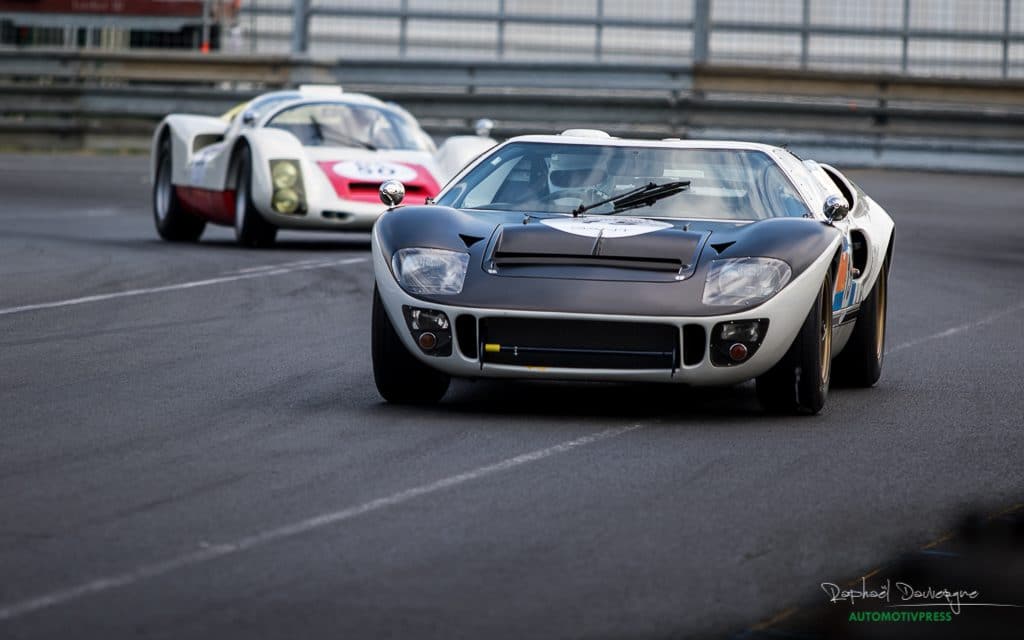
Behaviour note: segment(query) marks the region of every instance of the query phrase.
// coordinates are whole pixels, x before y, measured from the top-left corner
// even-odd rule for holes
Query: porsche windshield
[[[500,148],[450,187],[439,200],[439,204],[465,209],[505,210],[550,213],[567,213],[653,183],[659,185],[682,181],[690,183],[686,189],[656,201],[648,208],[632,209],[629,216],[755,220],[773,217],[806,215],[808,210],[798,192],[777,164],[764,152],[751,150],[687,149],[663,147],[630,147],[529,142],[517,142]],[[615,215],[614,202],[589,209],[588,215]]]
[[[305,146],[343,146],[364,148],[372,150],[391,149],[422,150],[426,148],[419,132],[398,115],[377,107],[356,104],[336,103],[303,104],[285,109],[275,115],[267,122],[266,126],[292,132]]]

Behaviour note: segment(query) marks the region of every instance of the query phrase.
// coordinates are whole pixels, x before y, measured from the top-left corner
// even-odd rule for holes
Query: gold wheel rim
[[[832,326],[831,327],[832,313],[830,302],[830,292],[827,287],[823,287],[821,306],[822,310],[821,315],[821,324],[819,344],[819,353],[821,377],[820,382],[822,386],[826,385],[830,379],[831,356]]]
[[[886,308],[887,306],[887,281],[884,269],[879,275],[876,286],[877,294],[876,292],[877,300],[875,312],[876,334],[876,357],[880,362],[884,353]]]

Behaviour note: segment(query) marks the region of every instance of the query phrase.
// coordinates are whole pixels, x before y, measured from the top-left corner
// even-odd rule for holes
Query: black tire
[[[234,165],[235,205],[235,233],[237,242],[242,246],[255,248],[272,246],[276,238],[277,228],[265,219],[253,205],[251,192],[252,176],[251,152],[247,146],[243,145],[236,156]]]
[[[397,334],[384,308],[376,287],[373,296],[371,344],[374,378],[379,394],[389,402],[399,404],[433,404],[439,401],[447,391],[450,383],[450,377],[425,365],[409,353]]]
[[[792,345],[782,359],[771,369],[756,380],[757,395],[762,406],[770,412],[793,414],[817,414],[824,406],[829,388],[831,373],[832,309],[832,276],[827,275],[816,299]]]
[[[834,372],[836,382],[845,386],[867,388],[873,386],[880,377],[884,358],[887,308],[887,281],[890,263],[886,259],[873,290],[861,305],[853,332],[843,350],[837,357],[834,363]]]
[[[154,222],[157,232],[163,240],[171,242],[197,242],[206,227],[205,221],[185,211],[177,196],[172,181],[172,162],[170,142],[167,138],[163,138],[158,148],[157,164],[153,187],[152,199]]]

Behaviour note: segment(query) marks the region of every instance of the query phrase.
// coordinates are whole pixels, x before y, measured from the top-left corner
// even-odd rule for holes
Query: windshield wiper
[[[318,142],[322,143],[324,140],[323,128],[321,124],[314,115],[309,115],[310,121],[314,129],[314,133]]]
[[[346,143],[350,146],[356,146],[373,151],[378,151],[377,147],[371,143],[360,139],[354,136],[349,135],[332,128],[327,128],[327,136]],[[315,116],[310,115],[310,120],[315,130],[316,136],[321,143],[326,140],[324,133],[324,127]]]
[[[662,184],[652,182],[632,190],[586,206],[582,204],[572,212],[573,217],[577,217],[582,214],[609,203],[613,205],[613,214],[628,210],[652,205],[659,200],[680,193],[689,187],[691,181],[674,181]]]

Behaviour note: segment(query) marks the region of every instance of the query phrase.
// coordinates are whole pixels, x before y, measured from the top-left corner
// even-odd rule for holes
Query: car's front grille
[[[680,329],[672,325],[607,321],[519,318],[482,318],[480,322],[480,358],[483,363],[538,367],[588,368],[599,369],[655,369],[676,370],[680,362]]]

